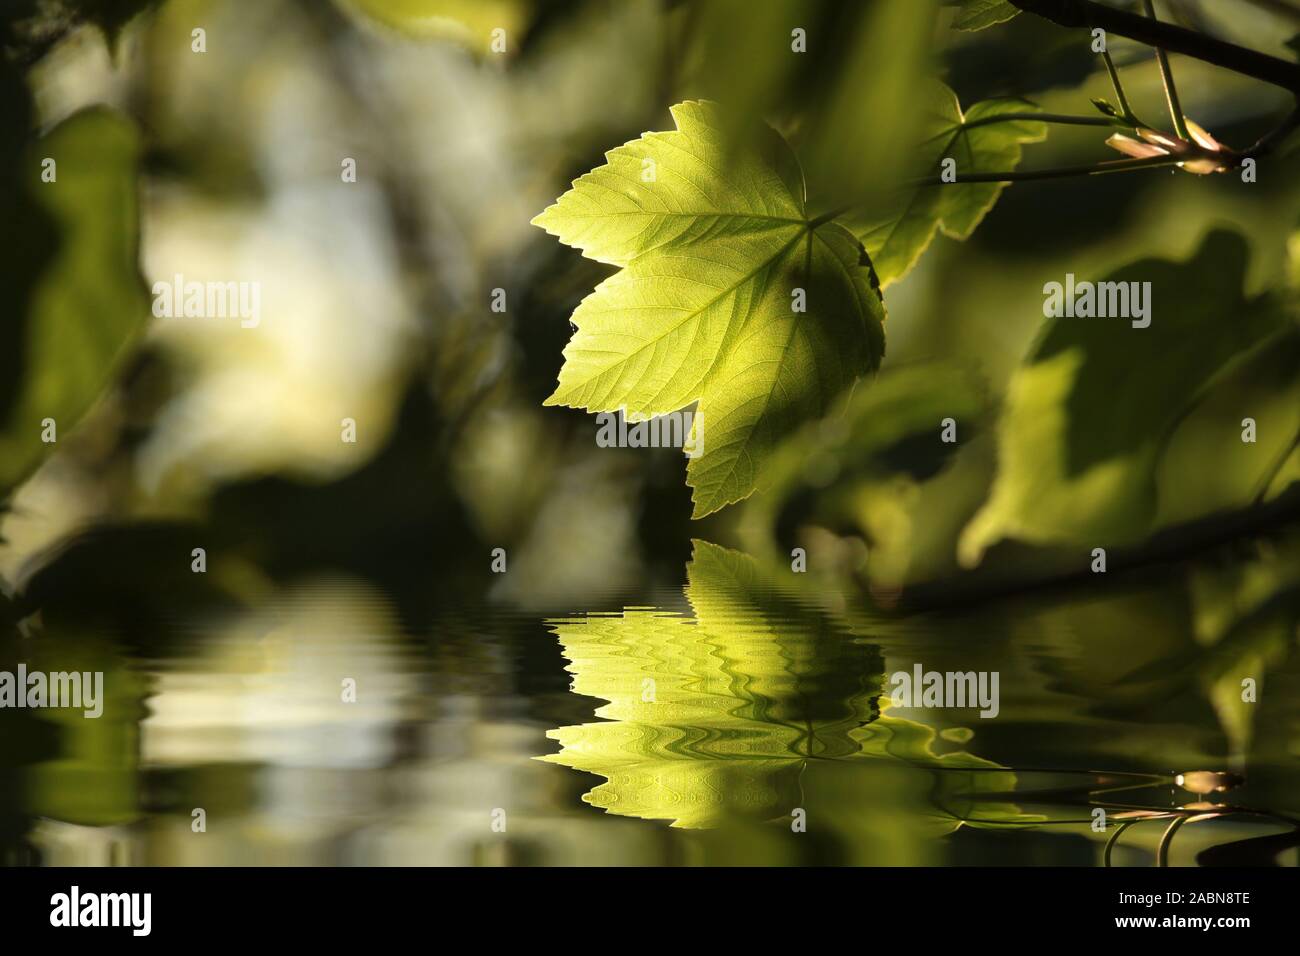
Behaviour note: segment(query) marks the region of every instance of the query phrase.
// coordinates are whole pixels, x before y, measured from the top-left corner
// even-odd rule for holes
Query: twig
[[[908,181],[902,185],[910,187],[945,185],[956,183],[1010,183],[1098,175],[1170,166],[1187,161],[1187,156],[1162,155],[1154,157],[1110,161],[1093,164],[1035,170],[1013,171],[989,173],[959,174],[952,180],[944,180],[940,177],[930,177]]]
[[[1277,127],[1264,136],[1244,153],[1243,157],[1257,157],[1265,155],[1273,151],[1293,132],[1300,126],[1300,108],[1297,108]]]
[[[1124,572],[1139,575],[1173,565],[1241,539],[1265,536],[1291,525],[1300,525],[1300,487],[1293,487],[1267,503],[1251,505],[1237,511],[1216,514],[1157,532],[1141,546],[1108,554],[1109,577]],[[1043,554],[1038,561],[1040,569],[1031,577],[1004,579],[974,571],[952,578],[938,578],[911,586],[904,591],[894,610],[904,613],[972,605],[1058,588],[1095,586],[1097,577],[1085,563],[1059,549],[1055,555]]]
[[[1018,8],[1065,27],[1101,28],[1108,32],[1174,53],[1187,56],[1282,87],[1300,96],[1300,65],[1172,24],[1165,23],[1089,0],[1009,0]]]
[[[975,120],[962,123],[961,130],[967,130],[1003,122],[1022,121],[1030,121],[1061,125],[1094,126],[1114,126],[1119,125],[1116,119],[1103,116],[1084,116],[1064,114],[1036,113],[1028,111],[1021,113],[1010,113],[986,116]]]

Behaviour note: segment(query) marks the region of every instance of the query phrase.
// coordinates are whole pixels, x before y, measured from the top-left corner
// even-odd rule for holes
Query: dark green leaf
[[[1181,264],[1152,258],[1135,262],[1101,281],[1150,283],[1150,327],[1134,328],[1128,318],[1057,318],[1050,320],[1041,339],[1013,379],[999,431],[999,469],[990,500],[963,533],[961,548],[964,561],[974,564],[987,546],[1006,536],[1033,543],[1070,543],[1106,547],[1139,541],[1151,531],[1156,511],[1155,469],[1169,433],[1207,382],[1232,358],[1280,328],[1284,320],[1270,299],[1248,299],[1242,291],[1249,251],[1239,234],[1212,232],[1192,259]],[[1225,436],[1225,447],[1242,446],[1236,432]]]
[[[15,252],[4,259],[5,287],[20,290],[3,304],[0,332],[9,371],[16,373],[0,398],[0,489],[12,488],[55,446],[41,442],[42,421],[53,418],[60,439],[67,435],[109,382],[116,364],[149,317],[148,298],[137,267],[136,165],[139,147],[135,129],[120,116],[101,108],[76,114],[34,144],[19,166],[20,197],[15,200],[16,212],[0,226],[4,247]],[[56,181],[42,183],[42,159],[55,160]]]

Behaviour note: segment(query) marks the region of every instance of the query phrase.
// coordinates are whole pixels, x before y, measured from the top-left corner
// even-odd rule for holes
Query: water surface
[[[1300,722],[1295,687],[1294,634],[1261,625],[1206,638],[1207,616],[1189,615],[1185,573],[1032,595],[939,614],[885,614],[846,592],[770,571],[742,553],[697,541],[681,588],[600,596],[566,613],[523,612],[472,594],[415,630],[384,592],[353,577],[320,576],[287,584],[248,608],[174,616],[147,642],[120,622],[97,629],[28,621],[4,658],[48,670],[103,670],[107,685],[104,716],[95,721],[64,710],[4,711],[3,834],[8,862],[60,864],[1080,864],[1117,865],[1295,862]],[[890,701],[891,675],[920,665],[927,671],[998,673],[998,713],[988,719],[972,707],[902,708]],[[1236,690],[1245,674],[1260,678],[1259,701],[1244,704]]]

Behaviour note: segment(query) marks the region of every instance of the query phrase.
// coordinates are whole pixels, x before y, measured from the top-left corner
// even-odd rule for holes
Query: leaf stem
[[[1169,109],[1175,132],[1182,141],[1190,141],[1191,137],[1181,107],[1167,53],[1161,46],[1156,46],[1155,50]],[[1144,0],[1144,6],[1148,17],[1154,22],[1158,22],[1155,11],[1153,0]]]
[[[1111,79],[1121,112],[1125,121],[1133,127],[1142,125],[1132,110],[1126,95],[1118,72],[1108,50],[1103,50],[1102,55]]]

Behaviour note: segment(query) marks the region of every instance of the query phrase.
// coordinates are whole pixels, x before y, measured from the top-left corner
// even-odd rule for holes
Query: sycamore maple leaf
[[[649,133],[606,154],[607,163],[585,175],[533,222],[592,259],[622,267],[584,299],[571,318],[576,331],[567,347],[557,389],[545,403],[601,412],[623,411],[629,419],[643,419],[696,405],[696,453],[686,470],[697,518],[748,496],[761,484],[763,467],[775,443],[803,422],[825,415],[835,397],[860,376],[878,367],[884,350],[884,306],[876,277],[861,243],[841,225],[807,216],[803,172],[787,143],[767,126],[744,148],[733,150],[716,103],[690,100],[671,108],[676,131]]]
[[[1005,187],[1001,182],[919,187],[901,191],[893,203],[847,216],[846,223],[866,246],[884,287],[905,277],[939,233],[960,241],[968,239],[997,201]],[[1016,169],[1022,159],[1022,145],[1043,141],[1048,133],[1045,123],[1031,118],[1039,108],[1025,100],[1005,99],[981,101],[963,110],[954,91],[937,81],[929,90],[930,97],[915,158],[915,173],[922,177],[939,174],[943,159],[953,159],[958,174],[991,173]]]

